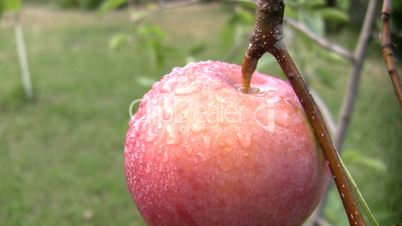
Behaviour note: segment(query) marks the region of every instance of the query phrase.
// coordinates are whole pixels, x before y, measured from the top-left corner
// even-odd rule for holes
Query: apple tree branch
[[[335,147],[332,142],[320,111],[310,93],[309,90],[296,66],[288,52],[283,39],[283,27],[282,27],[284,12],[284,4],[283,0],[258,0],[256,25],[251,37],[250,45],[244,57],[242,66],[243,92],[248,92],[250,88],[251,78],[256,68],[258,61],[265,52],[268,52],[274,56],[287,77],[292,87],[299,99],[303,107],[317,139],[329,164],[330,169],[342,200],[350,225],[366,225],[358,207],[349,182],[341,165],[340,160]]]
[[[399,75],[396,66],[395,57],[392,49],[392,45],[390,31],[391,30],[390,17],[392,9],[392,0],[384,0],[382,8],[382,17],[383,27],[381,39],[381,44],[383,56],[387,70],[391,80],[397,97],[401,106],[402,106],[402,87]]]

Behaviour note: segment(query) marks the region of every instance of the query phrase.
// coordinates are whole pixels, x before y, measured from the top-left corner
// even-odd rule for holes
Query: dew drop
[[[151,171],[150,163],[148,163],[150,162],[146,163],[146,165],[145,170],[144,168],[145,173],[150,173]]]
[[[166,162],[167,162],[169,157],[168,158],[168,153],[169,152],[165,151],[163,156],[163,160],[161,161]]]
[[[156,136],[157,136],[155,132],[155,131],[152,130],[154,129],[148,129],[145,136],[145,140],[146,142],[150,142],[154,140],[155,140]]]
[[[179,139],[173,128],[174,127],[170,124],[169,123],[166,127],[167,135],[166,144],[171,145],[179,143]]]
[[[165,81],[162,86],[160,90],[163,93],[169,93],[173,91],[176,87],[177,85],[177,81],[173,79],[168,79],[170,80]]]
[[[196,121],[198,122],[193,123],[191,127],[191,131],[195,133],[198,133],[204,130],[206,129],[204,128],[206,128],[204,123],[202,122]]]
[[[211,137],[207,136],[203,136],[203,139],[204,147],[209,149],[211,146]]]
[[[192,83],[184,87],[182,87],[176,88],[175,93],[175,94],[180,96],[183,95],[190,95],[201,90],[201,84],[198,82],[192,82]]]
[[[243,148],[249,148],[251,146],[252,140],[253,132],[250,131],[248,132],[244,130],[240,131],[238,131],[237,134],[240,143]]]
[[[166,121],[170,120],[173,116],[174,112],[173,105],[174,105],[173,101],[174,102],[171,98],[166,98],[163,100],[162,115],[162,119]]]

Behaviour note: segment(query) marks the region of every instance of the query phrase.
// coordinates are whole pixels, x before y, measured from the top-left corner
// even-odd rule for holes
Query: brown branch
[[[391,80],[397,97],[401,106],[402,106],[402,87],[399,75],[396,67],[395,58],[392,48],[391,36],[390,33],[391,28],[390,22],[390,18],[392,7],[392,0],[383,0],[382,15],[383,28],[382,32],[381,43],[383,56],[387,69],[389,75]]]
[[[297,68],[287,50],[283,38],[283,31],[282,26],[284,10],[284,4],[282,0],[259,0],[258,2],[256,26],[251,38],[250,45],[245,55],[242,67],[243,79],[243,91],[247,93],[250,87],[251,78],[259,59],[265,52],[269,52],[275,57],[288,79],[303,107],[317,139],[329,164],[330,169],[336,184],[344,206],[350,225],[366,225],[360,211],[357,206],[351,187],[341,166],[338,154],[335,147],[332,142],[322,116],[305,83]]]
[[[316,44],[337,54],[345,58],[352,63],[354,63],[355,59],[352,53],[347,49],[337,44],[333,43],[327,39],[316,34],[307,28],[304,24],[290,18],[285,18],[285,22],[293,28],[302,33],[312,40],[316,42]]]
[[[372,37],[373,26],[377,4],[378,0],[371,0],[369,5],[366,11],[364,23],[361,30],[359,38],[354,54],[355,62],[353,63],[349,73],[347,85],[344,96],[343,97],[342,104],[334,138],[335,142],[335,145],[341,154],[343,149],[342,149],[348,127],[349,127],[350,120],[354,107],[361,75],[363,63],[366,55],[368,46]],[[325,207],[328,200],[328,192],[330,188],[333,184],[329,184],[326,189],[327,191],[321,201],[321,202],[316,211],[316,218],[319,218],[323,213]]]

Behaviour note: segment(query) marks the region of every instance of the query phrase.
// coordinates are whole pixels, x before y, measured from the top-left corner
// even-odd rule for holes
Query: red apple
[[[257,73],[253,75],[252,90],[249,94],[242,93],[238,88],[241,83],[241,70],[239,66],[221,62],[208,61],[190,64],[182,68],[176,68],[154,85],[150,91],[143,97],[137,112],[131,119],[125,142],[125,174],[131,195],[141,214],[149,225],[172,226],[182,225],[201,226],[225,225],[229,226],[260,225],[280,226],[285,225],[301,225],[314,209],[318,202],[329,175],[326,162],[317,144],[299,101],[288,83],[277,78]]]

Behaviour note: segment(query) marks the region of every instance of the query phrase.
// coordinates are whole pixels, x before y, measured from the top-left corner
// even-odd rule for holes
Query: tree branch
[[[319,36],[307,28],[304,24],[290,18],[285,18],[284,21],[293,28],[302,33],[311,39],[316,42],[316,44],[337,54],[345,58],[352,63],[354,63],[355,59],[353,55],[350,51],[345,48],[341,46],[331,42],[327,39]]]
[[[303,107],[317,139],[323,151],[328,163],[343,203],[350,225],[366,225],[362,216],[358,208],[350,185],[343,170],[335,147],[332,142],[322,116],[305,83],[297,68],[287,50],[283,38],[283,26],[282,28],[284,9],[284,4],[282,0],[259,0],[258,2],[256,26],[251,38],[250,44],[244,58],[242,68],[243,88],[243,92],[248,92],[250,88],[251,77],[254,72],[259,59],[265,52],[269,52],[275,57],[288,79]]]
[[[383,27],[381,39],[381,44],[383,56],[387,70],[394,88],[397,97],[401,106],[402,106],[402,87],[399,75],[396,67],[395,58],[392,48],[391,36],[390,33],[391,28],[390,22],[390,18],[392,7],[392,0],[384,0],[382,10],[382,17]]]
[[[182,1],[171,3],[158,4],[155,8],[148,10],[145,14],[138,17],[132,17],[130,14],[130,22],[132,22],[134,24],[139,23],[143,21],[154,14],[158,13],[165,10],[169,10],[186,6],[202,2],[199,0],[190,0],[188,1]],[[133,6],[129,8],[134,8]]]
[[[342,101],[342,104],[338,121],[337,129],[335,137],[335,145],[338,150],[342,150],[345,137],[346,133],[353,110],[355,101],[357,95],[363,63],[365,59],[368,47],[370,43],[373,26],[374,25],[376,9],[378,4],[378,0],[370,0],[368,7],[366,11],[365,18],[364,22],[354,54],[355,62],[352,68],[349,73],[346,91]]]

